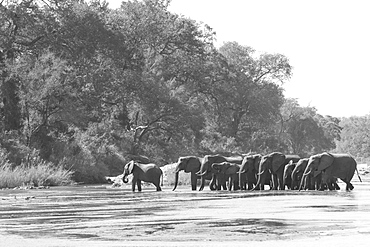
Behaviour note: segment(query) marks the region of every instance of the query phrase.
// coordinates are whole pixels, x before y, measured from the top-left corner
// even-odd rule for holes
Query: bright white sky
[[[209,25],[216,31],[217,42],[216,47],[227,41],[235,41],[242,45],[249,46],[260,52],[279,53],[288,57],[293,68],[293,75],[290,81],[283,85],[286,97],[297,98],[300,105],[315,107],[320,114],[338,117],[363,116],[370,114],[370,0],[364,0],[204,0],[172,0],[170,11]],[[121,0],[108,0],[112,8],[119,7]]]

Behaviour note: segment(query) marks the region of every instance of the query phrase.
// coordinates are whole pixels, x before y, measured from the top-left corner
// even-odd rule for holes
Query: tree
[[[168,1],[135,1],[125,3],[116,11],[112,12],[108,24],[114,32],[120,33],[125,39],[125,43],[135,51],[135,57],[140,58],[141,66],[131,84],[132,93],[129,100],[128,113],[130,117],[130,127],[133,137],[133,147],[128,151],[135,154],[143,152],[144,145],[151,145],[153,151],[153,144],[159,149],[174,149],[169,144],[174,141],[179,144],[187,138],[187,142],[192,143],[201,126],[201,117],[199,108],[191,104],[194,99],[188,89],[192,87],[193,82],[205,75],[193,73],[204,61],[203,57],[207,55],[207,48],[211,43],[214,34],[209,30],[202,31],[196,22],[167,12]],[[154,140],[161,140],[160,142]]]
[[[213,56],[212,62],[214,67],[212,71],[219,71],[212,74],[208,81],[202,82],[206,85],[200,85],[200,90],[207,98],[213,114],[218,125],[217,131],[223,135],[235,138],[240,145],[245,149],[249,149],[254,144],[251,144],[253,133],[272,124],[279,113],[279,108],[283,101],[282,88],[278,85],[290,78],[291,71],[291,67],[286,57],[279,54],[262,54],[259,56],[255,56],[255,52],[252,48],[240,45],[235,42],[227,42],[219,50],[219,55]]]
[[[352,155],[358,159],[358,162],[366,162],[366,160],[369,160],[370,154],[370,117],[368,114],[367,116],[359,117],[342,118],[339,124],[342,128],[341,135],[341,139],[336,141],[336,147],[335,151],[342,153],[348,153]]]
[[[335,147],[335,139],[340,138],[340,133],[341,129],[338,124],[339,120],[330,116],[323,117],[317,113],[315,108],[311,107],[300,107],[296,99],[287,99],[281,109],[280,120],[278,125],[279,133],[279,140],[281,140],[281,145],[285,146],[285,151],[291,153],[297,154],[303,157],[306,157],[319,152],[325,151],[329,151]]]

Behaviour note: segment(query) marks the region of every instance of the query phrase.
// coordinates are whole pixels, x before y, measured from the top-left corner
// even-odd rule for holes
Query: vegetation
[[[22,162],[19,166],[14,167],[9,163],[6,157],[3,152],[1,156],[0,173],[0,188],[4,188],[25,187],[39,187],[71,184],[72,180],[71,179],[73,172],[69,171],[65,169],[61,166],[56,166],[49,162],[46,162],[40,159],[38,155],[30,157],[28,161]]]
[[[313,153],[329,150],[349,151],[359,157],[368,157],[368,152],[359,144],[355,150],[349,148],[350,138],[349,128],[355,123],[329,116],[320,116],[314,107],[301,107],[295,99],[284,98],[282,85],[292,76],[292,68],[287,57],[281,54],[258,53],[251,47],[241,45],[235,42],[228,42],[219,48],[214,47],[213,41],[216,37],[211,27],[169,12],[170,0],[148,0],[123,2],[120,9],[111,10],[104,1],[58,0],[0,0],[0,93],[2,101],[0,105],[0,144],[7,157],[6,164],[1,166],[4,172],[17,172],[20,168],[27,169],[24,162],[36,150],[39,155],[35,168],[55,172],[66,172],[65,176],[79,182],[93,183],[103,181],[105,175],[116,175],[122,172],[122,165],[133,156],[142,155],[161,166],[176,161],[179,156],[188,155],[202,156],[207,153],[246,153],[252,151],[262,153],[279,151],[307,156]]]

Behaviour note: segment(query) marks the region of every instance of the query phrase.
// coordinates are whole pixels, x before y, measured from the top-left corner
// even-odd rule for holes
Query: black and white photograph
[[[0,0],[0,246],[25,247],[92,247],[253,246],[259,247],[284,246],[335,246],[370,246],[370,13],[370,0],[54,0]]]

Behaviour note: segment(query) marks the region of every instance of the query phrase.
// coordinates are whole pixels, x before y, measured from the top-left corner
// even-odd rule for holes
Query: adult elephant
[[[259,165],[262,155],[258,154],[254,154],[252,155],[248,155],[244,156],[243,161],[242,161],[239,173],[239,186],[241,190],[246,190],[246,189],[250,190],[253,189],[257,182],[257,177],[259,166]]]
[[[227,162],[224,162],[220,163],[213,163],[211,166],[217,175],[221,175],[225,177],[228,181],[228,190],[231,191],[232,189],[237,190],[239,189],[239,175],[240,165],[233,163]]]
[[[313,177],[313,173],[305,177],[302,186],[300,186],[300,182],[302,178],[308,163],[309,159],[310,158],[303,158],[298,161],[296,166],[291,175],[291,179],[292,183],[291,186],[293,189],[304,190],[324,190],[325,188],[324,184],[322,183],[321,174],[315,177]],[[340,187],[335,183],[336,189]]]
[[[191,173],[191,186],[192,190],[196,190],[197,184],[197,179],[200,178],[196,173],[200,170],[201,165],[203,158],[194,156],[186,156],[182,157],[179,157],[175,170],[175,184],[173,190],[174,191],[177,187],[178,183],[179,173],[180,171],[184,171],[186,173]]]
[[[307,166],[309,158],[302,158],[304,159],[300,159],[297,163],[291,174],[291,188],[294,189],[300,189],[299,187],[301,179]],[[313,188],[311,184],[311,178],[309,177],[307,177],[303,185],[305,189],[311,189]]]
[[[290,160],[288,164],[284,167],[283,178],[283,184],[289,189],[293,189],[291,190],[297,189],[292,186],[292,180],[291,175],[294,169],[297,164],[298,163],[294,163],[293,160]]]
[[[346,190],[348,191],[354,188],[350,182],[356,170],[360,181],[362,180],[358,174],[357,167],[357,163],[351,155],[345,154],[333,154],[326,152],[314,155],[310,157],[306,168],[301,180],[300,188],[305,178],[311,174],[315,177],[322,175],[322,182],[328,185],[329,189],[331,190],[335,189],[332,183],[334,179],[340,178],[346,185]]]
[[[161,191],[160,183],[161,177],[163,178],[163,173],[161,169],[156,165],[152,163],[146,164],[139,163],[133,160],[132,160],[124,166],[123,171],[123,175],[122,179],[124,183],[128,183],[127,175],[133,174],[132,181],[132,189],[133,193],[135,190],[135,186],[136,184],[138,188],[138,192],[142,190],[141,185],[141,181],[152,183],[156,186],[156,191]],[[162,180],[163,183],[163,179]]]
[[[285,155],[280,152],[274,152],[269,154],[262,157],[259,166],[258,180],[257,181],[256,188],[264,184],[267,176],[269,172],[271,173],[272,183],[272,189],[275,190],[279,189],[284,191],[284,187],[283,178],[284,168],[289,162],[291,160],[296,163],[300,158],[298,155]]]
[[[226,181],[225,177],[221,176],[222,175],[216,177],[215,174],[212,169],[212,164],[217,163],[228,162],[232,163],[241,164],[243,158],[242,156],[232,157],[226,157],[221,155],[215,154],[217,155],[205,155],[202,162],[201,167],[197,175],[201,176],[201,184],[199,190],[201,192],[204,188],[205,183],[205,179],[210,177],[212,175],[212,179],[210,184],[210,188],[211,190],[215,190],[216,189],[220,191],[221,187],[225,190],[227,189],[226,185]]]

